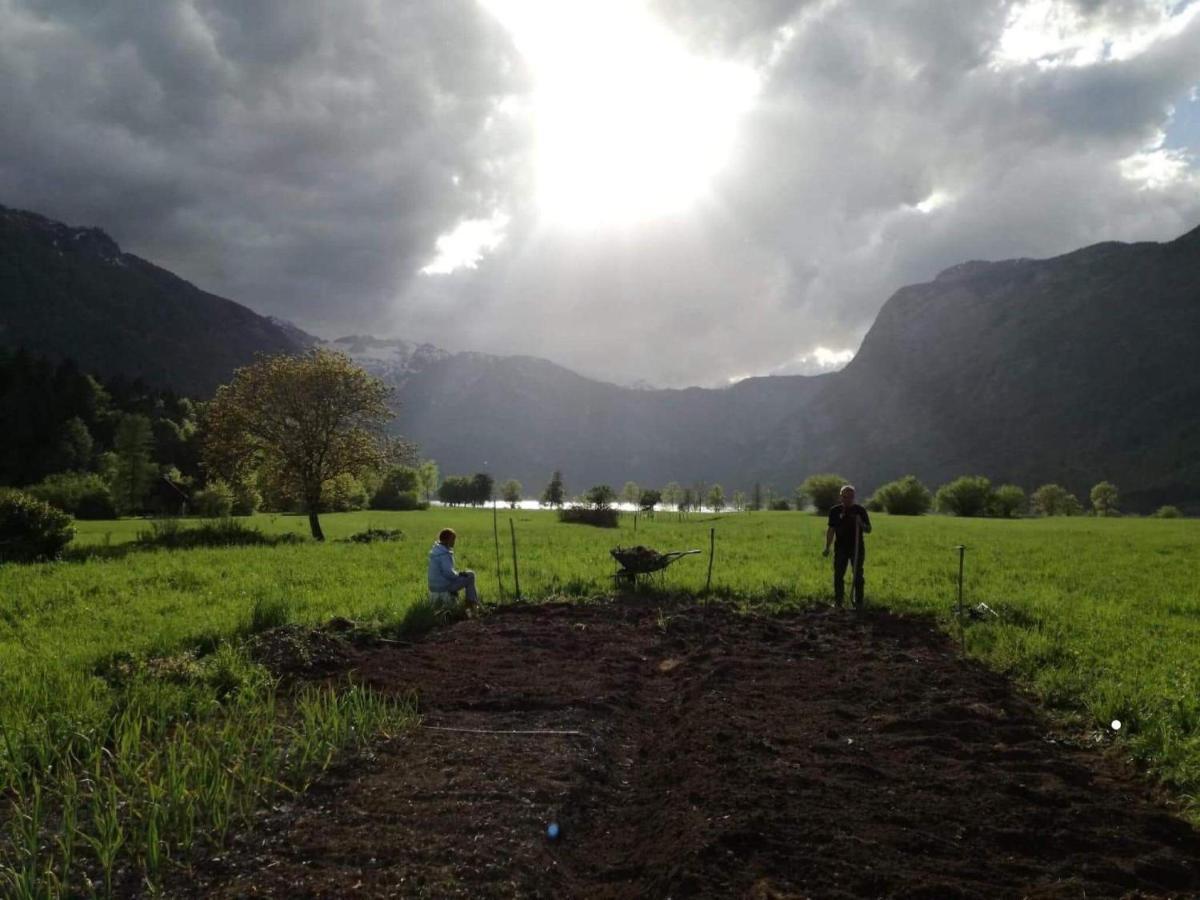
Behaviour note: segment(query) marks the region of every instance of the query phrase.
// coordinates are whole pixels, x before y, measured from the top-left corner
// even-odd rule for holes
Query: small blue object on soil
[[[551,822],[548,826],[546,831],[548,838],[552,840],[557,838],[559,835],[559,827],[557,823]]]

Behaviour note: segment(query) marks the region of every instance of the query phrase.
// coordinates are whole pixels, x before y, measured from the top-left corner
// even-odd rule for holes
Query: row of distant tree
[[[339,354],[316,350],[298,357],[271,357],[243,369],[208,402],[198,402],[121,379],[102,383],[66,361],[56,365],[21,352],[0,354],[0,419],[6,423],[5,441],[0,442],[0,485],[24,486],[28,493],[81,518],[108,518],[121,514],[191,511],[204,515],[247,514],[259,510],[308,512],[315,536],[319,536],[318,512],[365,508],[416,509],[435,497],[449,505],[484,505],[496,496],[495,482],[487,472],[442,479],[434,461],[417,462],[414,448],[384,435],[393,414],[388,388]],[[843,478],[831,473],[809,476],[788,498],[760,484],[728,496],[720,484],[670,482],[660,490],[626,482],[619,492],[601,483],[570,499],[561,472],[556,471],[540,496],[544,505],[561,508],[568,502],[603,510],[619,500],[650,513],[662,505],[678,510],[827,509],[836,503]],[[959,516],[1076,515],[1086,511],[1079,499],[1057,484],[1044,484],[1028,496],[1016,485],[993,486],[985,476],[963,476],[932,492],[911,475],[878,488],[867,506],[897,514],[919,515],[932,509]],[[1103,516],[1120,514],[1119,491],[1105,480],[1089,492],[1090,513]],[[522,484],[511,478],[500,485],[499,497],[515,506],[523,495]],[[1173,507],[1163,507],[1160,516],[1179,514]]]
[[[1055,483],[1044,484],[1027,495],[1024,489],[1011,483],[994,486],[986,476],[962,476],[932,491],[911,474],[879,487],[866,502],[867,509],[898,515],[920,515],[935,511],[953,516],[1010,518],[1032,514],[1040,516],[1073,516],[1087,514],[1104,517],[1121,515],[1118,487],[1107,480],[1099,482],[1089,491],[1087,508],[1069,490]],[[650,514],[661,505],[683,512],[702,509],[720,512],[728,507],[737,511],[776,510],[807,510],[823,513],[839,502],[840,488],[848,482],[840,475],[829,473],[810,476],[787,497],[778,495],[770,488],[756,483],[751,492],[734,491],[728,499],[721,484],[684,486],[672,481],[661,489],[644,488],[629,480],[619,492],[602,483],[573,498],[573,504],[606,510],[619,500]],[[556,471],[540,497],[543,505],[560,508],[569,501],[561,472]],[[502,498],[514,505],[521,499],[521,483],[511,479],[502,486]],[[1165,506],[1156,511],[1158,517],[1177,517],[1182,514],[1175,506]]]

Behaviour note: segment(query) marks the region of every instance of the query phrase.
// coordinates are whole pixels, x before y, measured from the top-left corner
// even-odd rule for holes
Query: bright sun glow
[[[752,69],[691,56],[639,1],[622,0],[482,0],[510,32],[533,73],[538,202],[543,216],[558,224],[593,225],[625,224],[683,211],[697,201],[728,156],[738,115],[748,107],[759,86]]]

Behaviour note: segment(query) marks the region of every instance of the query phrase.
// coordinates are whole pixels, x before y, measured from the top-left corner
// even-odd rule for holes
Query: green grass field
[[[250,632],[256,606],[293,621],[316,624],[336,615],[385,625],[396,622],[423,596],[427,551],[441,526],[458,530],[458,567],[476,569],[484,599],[511,599],[514,585],[510,520],[516,528],[522,593],[528,599],[593,596],[613,590],[611,547],[644,543],[661,550],[704,549],[674,564],[654,583],[667,590],[699,593],[706,584],[710,528],[717,534],[711,586],[716,599],[775,608],[829,597],[829,562],[821,557],[824,520],[795,512],[680,517],[662,513],[654,520],[625,516],[616,531],[559,523],[551,512],[499,510],[500,583],[498,587],[492,510],[437,510],[407,513],[361,512],[321,517],[329,541],[269,547],[164,551],[137,549],[132,543],[145,521],[80,522],[72,562],[0,567],[0,759],[30,758],[39,743],[102,727],[114,708],[112,689],[100,675],[114,659],[171,656]],[[989,604],[1001,618],[967,626],[967,652],[1016,677],[1053,707],[1079,714],[1097,728],[1119,718],[1124,747],[1200,809],[1200,521],[1137,519],[962,520],[943,517],[893,518],[878,514],[868,544],[867,601],[902,611],[934,613],[949,629],[956,591],[958,543],[966,545],[965,602]],[[308,533],[304,517],[259,515],[250,523],[268,533]],[[360,545],[340,540],[367,527],[403,529],[404,541]]]

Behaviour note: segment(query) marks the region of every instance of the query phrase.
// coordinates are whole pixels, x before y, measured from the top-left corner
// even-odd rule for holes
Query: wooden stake
[[[706,595],[710,592],[711,588],[712,571],[713,567],[713,560],[715,552],[715,527],[710,528],[710,556],[709,560],[705,591]]]
[[[510,518],[510,528],[512,543],[512,550],[514,570],[515,588],[515,599],[520,600],[522,596],[520,591],[517,546],[515,534],[515,526],[512,518]]]
[[[957,602],[960,637],[960,643],[962,651],[965,655],[965,637],[964,620],[963,597],[963,582],[965,558],[965,545],[958,545],[956,548],[959,552],[958,593],[958,598]]]
[[[495,546],[496,564],[496,573],[498,589],[498,600],[503,599],[504,593],[500,572],[500,552],[498,534],[498,516],[495,498],[493,498],[493,526]]]

